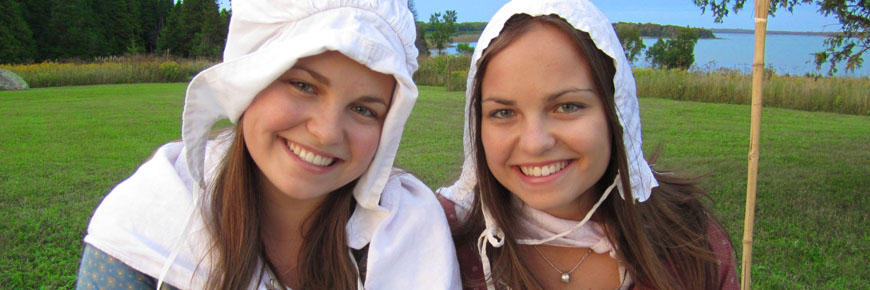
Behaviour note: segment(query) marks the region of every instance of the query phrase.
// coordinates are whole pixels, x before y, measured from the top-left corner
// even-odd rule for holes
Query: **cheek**
[[[258,134],[256,129],[260,126],[259,121],[256,117],[257,117],[258,113],[255,107],[251,106],[249,109],[244,112],[239,121],[241,128],[242,128],[241,133],[243,134],[243,138],[247,147],[255,147],[259,144],[257,136]]]
[[[498,169],[497,164],[500,164],[508,158],[508,153],[506,151],[509,146],[509,138],[504,134],[503,130],[500,130],[496,127],[488,126],[484,122],[481,127],[481,139],[487,163],[491,169]]]
[[[586,130],[587,134],[583,134],[583,140],[579,140],[577,141],[585,147],[582,150],[589,152],[587,154],[594,157],[594,163],[592,166],[597,170],[604,171],[608,165],[611,154],[611,138],[610,131],[607,126],[606,122],[602,120],[603,121],[595,122]]]
[[[381,126],[360,125],[362,126],[352,126],[348,128],[348,138],[350,149],[353,155],[356,156],[365,162],[366,168],[373,158],[378,146],[381,133]]]

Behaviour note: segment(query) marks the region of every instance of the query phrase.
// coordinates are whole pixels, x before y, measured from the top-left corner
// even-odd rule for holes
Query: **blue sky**
[[[613,22],[649,22],[653,23],[710,28],[735,28],[750,29],[754,28],[753,0],[747,0],[744,9],[737,14],[731,13],[725,18],[723,23],[713,23],[713,17],[708,13],[702,14],[700,8],[694,5],[692,0],[652,0],[648,1],[638,0],[591,0]],[[487,21],[508,0],[414,0],[420,21],[427,21],[432,13],[448,10],[456,10],[459,22],[478,21]],[[817,6],[806,5],[796,7],[793,13],[783,10],[778,11],[776,15],[768,20],[768,30],[796,31],[840,31],[840,25],[836,18],[823,16],[817,12]]]
[[[747,0],[744,9],[737,14],[731,13],[725,18],[723,23],[713,23],[713,17],[708,13],[702,14],[700,8],[694,5],[692,0],[590,0],[597,5],[612,22],[629,22],[652,23],[711,28],[731,28],[754,29],[753,0]],[[456,10],[460,22],[478,21],[485,22],[508,0],[414,0],[420,21],[428,21],[430,15],[436,12],[442,12],[446,10]],[[817,12],[817,5],[802,5],[795,8],[793,14],[781,9],[776,15],[768,20],[768,30],[795,31],[810,31],[827,32],[840,30],[840,25],[836,18],[823,16]],[[228,6],[228,0],[219,0],[222,7]]]

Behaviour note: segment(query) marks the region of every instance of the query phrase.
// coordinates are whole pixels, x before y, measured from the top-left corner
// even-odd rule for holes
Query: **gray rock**
[[[29,85],[18,75],[10,71],[0,68],[0,90],[25,90],[29,89]]]

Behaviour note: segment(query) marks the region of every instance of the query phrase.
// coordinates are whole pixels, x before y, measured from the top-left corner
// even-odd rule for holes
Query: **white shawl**
[[[458,264],[444,213],[431,191],[417,179],[407,174],[394,175],[392,166],[405,123],[416,100],[418,92],[411,75],[417,69],[415,41],[416,27],[405,0],[357,0],[291,1],[235,0],[223,62],[201,72],[188,85],[182,121],[182,143],[170,143],[160,148],[152,159],[141,166],[134,175],[117,186],[103,201],[92,218],[85,241],[139,271],[181,288],[201,289],[211,263],[205,254],[209,241],[202,218],[206,187],[226,146],[206,139],[217,120],[228,119],[235,124],[258,92],[295,64],[296,60],[330,50],[337,51],[375,71],[392,75],[397,83],[391,106],[385,120],[377,151],[369,168],[360,178],[353,193],[358,205],[347,226],[349,247],[356,249],[369,245],[365,289],[451,289],[460,287]],[[261,290],[265,285],[250,285]]]

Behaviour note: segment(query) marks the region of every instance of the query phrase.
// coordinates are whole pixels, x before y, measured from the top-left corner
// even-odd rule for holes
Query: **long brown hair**
[[[233,140],[221,163],[218,175],[211,189],[209,227],[213,241],[211,252],[214,263],[206,285],[206,289],[247,289],[253,279],[263,279],[264,272],[256,273],[258,263],[262,263],[274,273],[277,273],[265,254],[265,247],[260,235],[260,223],[263,212],[261,208],[259,192],[255,180],[256,165],[247,150],[240,121],[235,130]],[[358,276],[357,270],[348,254],[346,225],[355,207],[352,190],[356,182],[354,181],[329,194],[326,198],[305,222],[312,225],[307,232],[303,234],[303,242],[298,260],[297,268],[301,289],[356,289]]]
[[[588,33],[578,30],[556,14],[535,17],[525,14],[516,14],[509,19],[498,37],[494,38],[479,60],[477,73],[474,77],[469,127],[471,132],[478,182],[475,188],[475,197],[469,218],[454,234],[458,245],[469,244],[484,228],[484,220],[481,208],[483,204],[489,209],[495,222],[505,233],[504,246],[487,250],[492,264],[492,276],[483,279],[492,279],[497,287],[507,286],[514,289],[542,289],[541,285],[520,260],[518,245],[513,238],[521,234],[523,229],[517,226],[515,209],[511,203],[511,193],[495,179],[487,165],[481,135],[481,86],[489,61],[512,42],[528,31],[530,26],[535,23],[556,27],[571,38],[576,48],[589,62],[594,82],[603,104],[611,139],[611,158],[607,169],[596,185],[599,196],[619,172],[626,199],[615,193],[611,194],[594,215],[593,219],[602,224],[610,241],[614,244],[618,258],[637,285],[659,289],[713,289],[719,285],[718,262],[707,237],[708,225],[720,226],[701,199],[710,200],[709,196],[697,186],[698,178],[685,178],[670,173],[652,172],[660,185],[653,189],[650,199],[642,203],[635,203],[632,198],[622,127],[617,116],[614,98],[614,83],[615,69],[613,59],[597,48]],[[483,281],[470,281],[478,284]]]

